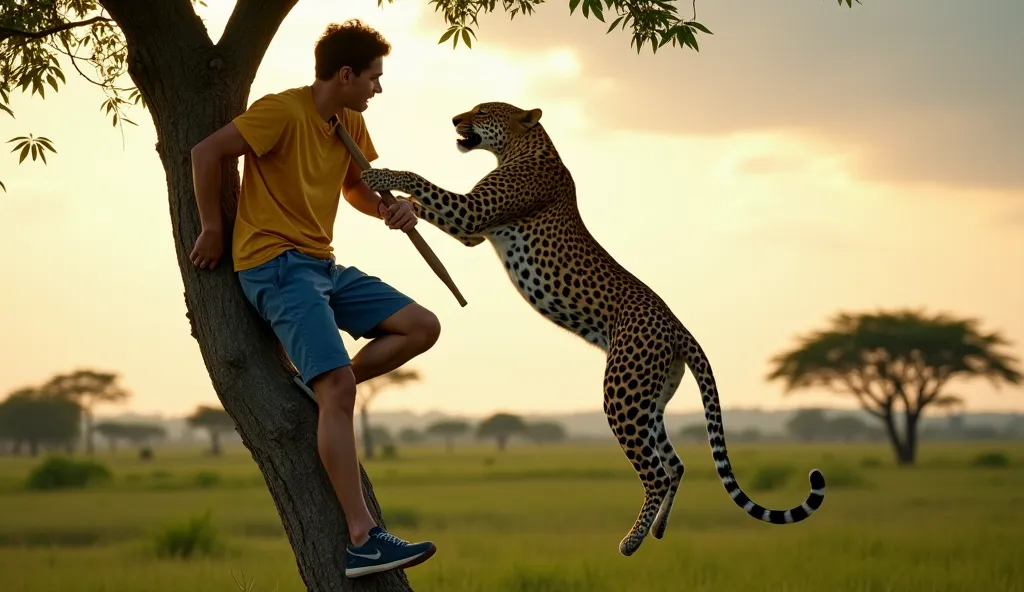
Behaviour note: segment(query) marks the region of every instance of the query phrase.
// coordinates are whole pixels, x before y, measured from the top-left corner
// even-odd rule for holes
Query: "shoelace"
[[[377,538],[396,545],[400,546],[404,546],[408,544],[407,542],[397,537],[386,531],[378,531],[374,533],[375,538]]]

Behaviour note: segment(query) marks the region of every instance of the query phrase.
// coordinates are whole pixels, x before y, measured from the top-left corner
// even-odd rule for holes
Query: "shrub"
[[[751,482],[750,487],[751,491],[772,491],[780,488],[784,486],[793,472],[793,468],[786,465],[767,465],[758,469]]]
[[[1006,454],[996,451],[991,451],[978,454],[973,460],[972,464],[977,467],[1000,468],[1010,466],[1010,459]]]
[[[218,473],[207,471],[202,471],[195,474],[192,479],[194,485],[200,488],[211,488],[220,484],[222,480],[220,475]]]
[[[106,466],[96,462],[87,460],[79,461],[62,457],[53,457],[48,459],[34,469],[29,475],[26,482],[26,488],[34,490],[43,490],[77,488],[82,488],[110,480],[112,475]]]
[[[398,455],[397,448],[394,443],[388,442],[382,446],[381,460],[393,460],[397,459]]]
[[[154,535],[154,546],[157,556],[187,559],[197,556],[206,556],[218,554],[223,550],[223,544],[219,533],[212,523],[209,511],[200,516],[195,516],[182,523],[172,523],[165,526]]]
[[[415,528],[419,526],[421,522],[420,514],[415,509],[407,508],[395,508],[383,509],[382,507],[382,512],[386,521],[388,528],[392,529],[401,528]]]
[[[838,464],[822,467],[821,471],[825,478],[827,487],[831,488],[834,487],[854,489],[870,487],[871,483],[865,478],[864,474],[853,467],[848,465],[839,463]]]

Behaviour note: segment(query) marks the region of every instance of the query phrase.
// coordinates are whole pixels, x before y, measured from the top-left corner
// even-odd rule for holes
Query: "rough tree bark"
[[[309,591],[365,590],[383,592],[411,590],[402,570],[349,581],[344,575],[345,546],[349,539],[344,518],[317,453],[317,413],[315,404],[292,383],[292,371],[272,334],[248,306],[231,269],[230,247],[217,270],[198,272],[187,258],[200,227],[193,189],[190,148],[246,108],[250,86],[269,43],[296,0],[239,0],[219,43],[213,44],[189,0],[142,2],[135,0],[100,0],[122,30],[128,43],[128,72],[144,97],[155,125],[158,141],[156,148],[166,173],[171,224],[192,329],[216,392],[263,475],[295,554],[299,573]],[[239,185],[236,163],[224,165],[222,194],[225,205],[225,236],[229,236]],[[372,514],[384,524],[369,480],[361,467],[363,485]]]

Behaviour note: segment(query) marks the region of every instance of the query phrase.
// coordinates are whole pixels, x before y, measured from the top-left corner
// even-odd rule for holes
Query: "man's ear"
[[[530,110],[522,112],[518,118],[518,122],[523,129],[529,129],[536,125],[541,118],[542,114],[542,110],[538,108],[535,108]]]
[[[346,83],[350,82],[355,76],[350,66],[343,66],[338,72],[338,78],[339,82]]]

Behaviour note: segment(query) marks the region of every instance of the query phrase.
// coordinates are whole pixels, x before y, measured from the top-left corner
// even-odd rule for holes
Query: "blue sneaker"
[[[361,546],[347,546],[347,554],[346,577],[353,578],[398,568],[408,568],[419,564],[430,558],[436,551],[435,544],[429,541],[414,543],[410,543],[392,535],[378,525],[369,530],[369,539]]]

